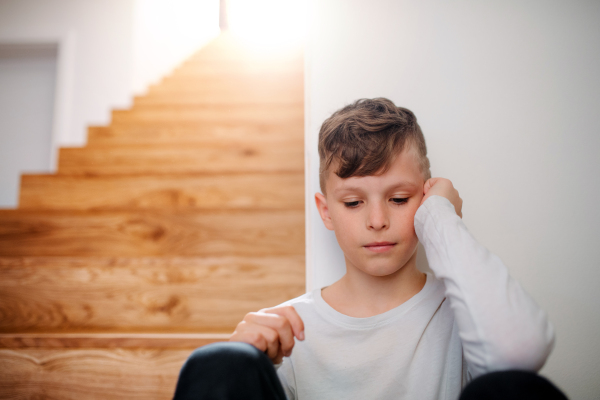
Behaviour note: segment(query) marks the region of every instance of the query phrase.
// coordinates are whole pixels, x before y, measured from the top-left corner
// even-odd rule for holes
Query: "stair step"
[[[164,79],[184,77],[188,76],[192,79],[199,77],[210,77],[221,78],[230,77],[234,78],[241,77],[247,77],[251,79],[271,74],[276,76],[289,75],[300,75],[300,79],[303,79],[304,65],[303,61],[301,57],[296,57],[291,59],[277,60],[270,62],[262,60],[253,61],[248,59],[235,62],[219,60],[208,60],[202,61],[194,60],[190,60],[183,64]],[[159,86],[160,84],[153,86]]]
[[[173,175],[148,175],[80,176],[58,175],[22,175],[19,206],[20,209],[68,210],[163,209],[192,210],[237,209],[267,210],[272,209],[304,209],[304,173],[247,174]]]
[[[173,212],[143,211],[58,211],[0,210],[0,256],[123,256],[203,256],[248,255],[252,256],[295,255],[304,255],[304,211],[297,210],[287,211],[181,211]]]
[[[154,106],[158,105],[166,107],[171,105],[190,106],[201,108],[212,106],[223,105],[239,107],[239,106],[260,104],[271,105],[275,107],[288,104],[302,106],[304,101],[302,80],[296,79],[278,82],[267,82],[261,81],[251,82],[229,79],[224,82],[214,79],[199,79],[195,80],[191,79],[172,78],[157,86],[151,87],[147,95],[135,98],[134,103],[135,107],[150,105]]]
[[[302,63],[303,51],[302,45],[291,46],[284,48],[275,48],[270,50],[254,48],[246,45],[243,41],[233,35],[221,34],[220,36],[190,57],[184,64],[194,63],[221,62],[262,62],[266,64],[271,64],[275,62]]]
[[[232,105],[253,104],[260,104],[265,106],[269,106],[275,104],[288,104],[295,105],[303,103],[302,92],[280,91],[264,91],[244,92],[240,93],[231,91],[223,91],[216,93],[208,90],[188,91],[181,91],[169,88],[168,90],[152,91],[147,96],[135,97],[133,102],[134,107],[149,106],[190,106],[199,108],[218,105],[228,104]]]
[[[243,144],[227,143],[204,145],[182,144],[93,146],[82,148],[60,148],[58,170],[58,174],[79,174],[96,175],[109,174],[113,175],[124,174],[172,174],[266,172],[302,172],[304,168],[304,158],[303,145],[291,146],[287,144],[259,142]]]
[[[304,141],[302,125],[276,124],[232,124],[224,123],[190,127],[178,125],[177,126],[107,127],[96,126],[88,128],[88,146],[103,145],[115,145],[148,144],[171,145],[183,144],[187,145],[217,146],[222,143],[239,144],[249,143],[269,145],[290,145],[294,147],[303,146]]]
[[[144,124],[169,123],[183,124],[188,123],[202,124],[207,123],[255,123],[262,124],[266,123],[293,124],[304,125],[304,115],[303,104],[275,104],[268,107],[258,104],[242,104],[240,105],[209,105],[201,107],[171,105],[173,106],[136,106],[129,110],[112,110],[112,125]]]
[[[0,332],[62,333],[66,331],[87,332],[102,332],[116,334],[120,332],[232,332],[247,312],[277,305],[305,293],[305,264],[304,255],[294,256],[239,257],[168,257],[122,258],[98,257],[0,257]]]
[[[99,399],[124,400],[138,399],[149,400],[165,400],[172,399],[180,369],[194,348],[145,348],[77,348],[73,349],[37,348],[0,348],[0,396],[4,399],[30,399],[93,400]]]
[[[143,348],[147,349],[156,348],[164,349],[169,348],[175,348],[192,349],[216,342],[227,341],[231,335],[231,331],[227,333],[0,333],[0,349],[27,349],[42,348],[46,349],[107,348]]]
[[[244,78],[248,80],[277,78],[286,76],[293,77],[301,82],[304,80],[304,64],[300,57],[297,59],[271,63],[261,61],[257,62],[200,62],[188,61],[177,68],[170,74],[162,79],[164,81],[173,78],[189,78],[193,80],[198,78],[235,79],[239,79]]]
[[[211,87],[216,91],[222,90],[241,91],[248,88],[256,89],[271,90],[279,88],[281,90],[302,90],[304,83],[303,70],[277,71],[245,71],[240,69],[234,73],[234,71],[223,72],[223,69],[218,73],[206,73],[200,69],[189,68],[177,70],[177,72],[163,79],[159,85],[152,86],[154,89],[167,88],[171,87],[175,88],[196,89]]]

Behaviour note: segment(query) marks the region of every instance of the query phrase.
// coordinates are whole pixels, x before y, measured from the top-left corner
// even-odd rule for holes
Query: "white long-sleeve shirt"
[[[305,324],[305,341],[296,341],[291,357],[284,359],[277,372],[289,399],[310,400],[327,399],[441,399],[456,400],[469,379],[494,370],[511,369],[540,370],[552,348],[554,337],[553,329],[545,314],[510,275],[500,259],[487,250],[472,237],[448,200],[438,196],[431,196],[418,210],[415,216],[415,231],[425,249],[430,267],[436,276],[428,274],[426,284],[420,292],[401,305],[382,314],[366,318],[349,317],[336,311],[324,301],[319,288],[284,304],[294,306]]]

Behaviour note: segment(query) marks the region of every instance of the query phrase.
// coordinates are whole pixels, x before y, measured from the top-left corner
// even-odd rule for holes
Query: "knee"
[[[499,371],[486,374],[475,379],[467,385],[461,395],[460,400],[466,400],[486,398],[491,399],[497,399],[560,400],[567,400],[567,398],[558,388],[545,378],[533,372],[516,370],[510,370],[506,371]]]
[[[249,344],[238,342],[220,342],[210,344],[196,349],[188,358],[182,368],[181,374],[190,373],[194,375],[207,372],[214,373],[220,371],[250,370],[264,368],[265,365],[269,365],[270,361],[265,354],[253,346]]]

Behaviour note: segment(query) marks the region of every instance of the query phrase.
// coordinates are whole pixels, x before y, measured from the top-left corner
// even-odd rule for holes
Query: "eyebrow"
[[[391,185],[386,189],[388,190],[399,189],[403,188],[412,189],[416,189],[420,186],[419,185],[413,182],[407,181],[402,181]],[[350,186],[346,187],[342,187],[335,190],[334,189],[334,193],[342,192],[346,192],[346,191],[350,192],[355,191],[363,191],[363,189],[359,187],[355,186]]]

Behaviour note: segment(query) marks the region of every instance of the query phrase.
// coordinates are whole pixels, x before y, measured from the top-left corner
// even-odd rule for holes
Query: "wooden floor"
[[[19,208],[0,212],[0,399],[171,399],[181,364],[195,347],[227,339],[245,313],[278,304],[304,293],[304,243],[303,56],[300,48],[271,54],[251,52],[226,33],[199,51],[143,96],[135,97],[132,109],[114,111],[109,126],[89,127],[87,147],[60,149],[57,174],[22,175]]]

